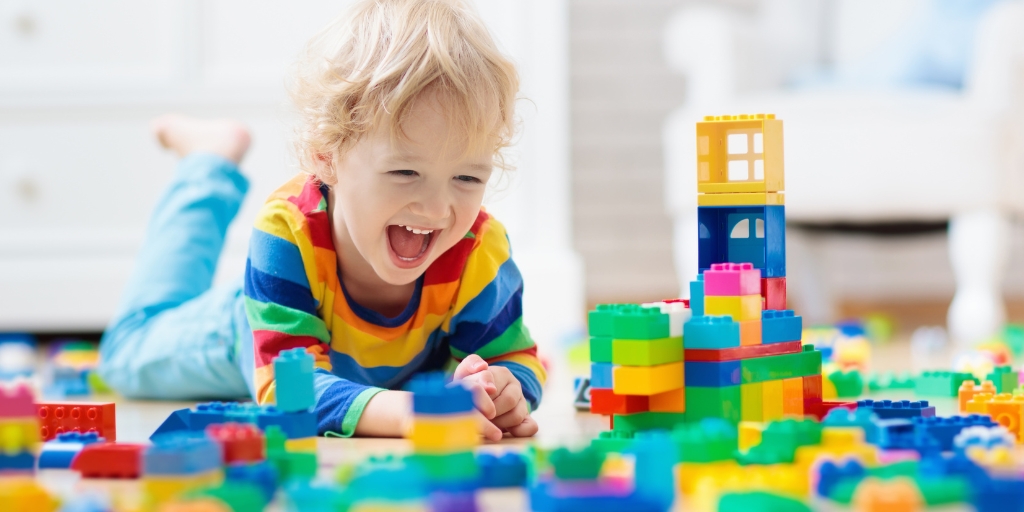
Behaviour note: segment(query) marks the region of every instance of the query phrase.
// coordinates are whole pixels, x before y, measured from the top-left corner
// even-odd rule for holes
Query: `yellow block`
[[[677,362],[660,365],[645,367],[623,366],[617,366],[613,368],[613,390],[614,394],[631,395],[641,395],[650,396],[684,387],[684,369],[683,362]]]
[[[5,512],[52,512],[59,508],[59,501],[54,497],[32,477],[25,477],[11,476],[0,478],[0,504]]]
[[[677,480],[680,492],[684,495],[691,495],[694,491],[698,481],[709,476],[713,478],[717,476],[723,477],[739,466],[738,462],[734,460],[727,460],[708,463],[682,463],[677,466]]]
[[[782,419],[784,415],[783,402],[784,393],[782,380],[774,380],[762,382],[762,397],[763,421],[773,421]]]
[[[317,437],[307,437],[309,438],[289,439],[285,441],[285,449],[289,452],[295,452],[316,453],[317,449]]]
[[[745,295],[743,296],[705,296],[705,315],[730,315],[734,321],[740,322],[754,320],[761,321],[761,295]]]
[[[480,434],[476,419],[470,414],[461,414],[450,417],[444,416],[417,415],[414,419],[408,438],[412,441],[415,452],[439,453],[471,450],[480,444]]]
[[[812,465],[819,459],[838,460],[845,458],[857,458],[865,467],[875,467],[878,463],[878,448],[864,442],[864,430],[858,427],[823,427],[822,432],[822,439],[820,445],[801,446],[796,449],[793,463],[809,471]]]
[[[752,447],[760,444],[762,437],[762,433],[765,427],[764,423],[753,421],[741,421],[738,426],[738,449],[741,451],[747,451]]]
[[[154,505],[168,501],[191,490],[200,488],[220,485],[223,481],[223,470],[218,469],[194,475],[178,476],[143,476],[143,492],[149,505]]]
[[[740,388],[741,396],[741,420],[746,421],[763,421],[764,419],[762,383],[749,383],[747,384],[742,384]]]
[[[718,193],[698,194],[698,206],[746,206],[769,205],[784,205],[784,193],[762,192],[741,192],[739,193]]]
[[[17,419],[6,419],[0,420],[0,452],[11,453],[25,451],[33,451],[40,440],[40,428],[38,419],[34,418],[19,418]]]
[[[823,374],[822,377],[822,400],[835,400],[837,397],[837,391],[834,383],[830,380],[828,376]]]
[[[783,135],[782,121],[769,114],[755,114],[732,116],[709,116],[697,124],[697,171],[698,191],[703,193],[762,192],[776,192],[784,190]]]
[[[648,408],[650,412],[669,412],[680,413],[685,412],[685,390],[680,388],[662,393],[652,395],[649,397]]]
[[[804,412],[803,405],[803,379],[799,377],[783,380],[783,414],[786,416],[803,416]]]
[[[426,500],[407,500],[399,501],[377,500],[363,500],[347,509],[351,512],[428,512],[432,509]]]
[[[972,399],[967,402],[966,407],[966,412],[969,414],[988,414],[988,403],[991,402],[993,398],[993,394],[989,393],[976,393]]]
[[[810,490],[809,475],[793,464],[775,464],[773,465],[757,465],[733,467],[700,476],[692,483],[693,491],[686,499],[686,510],[715,512],[721,495],[729,493],[765,490],[778,494],[799,499],[809,498]]]

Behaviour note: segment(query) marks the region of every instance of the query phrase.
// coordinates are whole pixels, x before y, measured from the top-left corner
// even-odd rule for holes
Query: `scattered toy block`
[[[527,482],[527,466],[525,458],[520,454],[512,452],[507,452],[499,456],[487,453],[481,453],[476,456],[476,461],[480,468],[480,487],[485,488],[524,487]]]
[[[1010,393],[1018,387],[1019,381],[1019,374],[1012,369],[1008,364],[1003,366],[997,366],[990,374],[986,376],[986,381],[992,381],[997,393]]]
[[[772,278],[761,278],[761,294],[764,300],[764,310],[786,310],[788,305],[787,302],[787,286],[785,277],[776,277]]]
[[[44,441],[53,440],[57,435],[67,432],[94,432],[111,442],[116,440],[115,406],[113,402],[98,403],[80,402],[44,402],[36,404],[36,409],[40,424],[40,435]]]
[[[841,371],[832,372],[827,377],[835,387],[837,398],[855,398],[860,396],[864,390],[864,383],[859,370],[851,370],[847,372]]]
[[[738,425],[738,451],[744,452],[761,443],[762,433],[766,426],[763,422],[743,420]]]
[[[295,412],[307,410],[315,405],[313,378],[314,366],[313,356],[300,346],[292,349],[281,351],[273,362],[274,376],[276,387],[275,395],[276,405],[279,410],[286,412]]]
[[[796,341],[800,341],[802,337],[802,317],[798,316],[791,310],[766,310],[761,312],[762,326],[762,344],[769,344]]]
[[[590,413],[605,415],[620,414],[630,414],[649,410],[649,397],[642,395],[623,395],[615,394],[613,390],[609,389],[591,389],[591,402]]]
[[[909,372],[905,372],[899,375],[890,372],[882,374],[873,374],[869,375],[868,380],[867,387],[869,391],[873,391],[899,389],[914,389],[916,385],[916,379],[911,376]]]
[[[39,423],[35,418],[29,417],[28,418],[16,419],[0,420],[0,452],[13,453],[24,451],[34,451],[40,439],[39,427]]]
[[[935,416],[935,406],[930,406],[926,400],[919,401],[899,400],[901,401],[885,400],[861,400],[856,403],[858,408],[864,408],[872,410],[880,419],[901,418],[909,418],[917,416],[930,417]]]
[[[73,460],[70,468],[80,473],[83,478],[103,478],[134,479],[139,477],[142,473],[142,454],[146,446],[139,444],[128,443],[96,442],[84,446]]]
[[[988,403],[992,401],[994,395],[990,393],[976,393],[967,403],[966,408],[966,412],[970,414],[988,414]]]
[[[8,452],[0,451],[0,477],[9,477],[30,476],[33,472],[36,466],[36,458],[32,452],[28,451]]]
[[[590,361],[601,363],[612,363],[613,351],[613,341],[611,337],[605,337],[591,336],[589,340],[590,357]]]
[[[965,380],[960,385],[958,391],[958,412],[967,412],[968,404],[977,394],[983,393],[992,396],[996,394],[995,387],[991,381],[985,381],[979,386],[972,380]]]
[[[704,278],[704,292],[706,297],[726,297],[752,295],[760,295],[761,274],[759,269],[755,269],[751,263],[717,263],[711,265],[709,270],[703,272]]]
[[[279,426],[289,439],[301,439],[318,436],[317,416],[312,410],[297,412],[285,412],[277,410],[275,406],[263,406],[256,417],[256,425],[265,432],[269,426]],[[454,407],[456,404],[448,404],[448,407]],[[456,385],[457,389],[463,386]],[[416,400],[414,396],[414,409]],[[457,402],[458,398],[452,401]]]
[[[961,373],[945,371],[926,371],[914,380],[914,390],[916,396],[931,396],[956,397],[961,386],[966,381],[973,381],[976,385],[978,382],[971,374],[965,372]]]
[[[805,415],[811,417],[821,420],[832,410],[837,408],[841,408],[849,410],[855,410],[859,405],[855,402],[841,402],[823,401],[809,402],[805,400]]]
[[[681,413],[685,412],[685,390],[680,388],[649,396],[649,408],[650,412],[662,412]],[[630,412],[625,412],[617,414],[630,414]]]
[[[591,371],[590,384],[592,390],[603,389],[613,389],[613,370],[614,366],[610,363],[591,363]]]
[[[669,337],[649,340],[638,340],[616,339],[612,340],[612,363],[616,365],[639,366],[652,366],[683,361],[683,338],[681,336],[676,338]]]
[[[1003,426],[1020,442],[1022,438],[1022,424],[1024,424],[1024,397],[1014,396],[1008,393],[996,394],[987,405],[987,413],[996,422]]]
[[[963,429],[976,426],[989,427],[997,425],[990,417],[981,415],[970,415],[968,416],[936,417],[915,417],[911,419],[919,436],[928,436],[935,440],[942,451],[952,450],[954,439]]]
[[[106,441],[94,432],[84,434],[77,432],[59,434],[55,440],[44,443],[38,458],[38,469],[70,469],[73,460],[86,445]]]
[[[9,388],[0,386],[0,421],[16,419],[31,418],[36,417],[36,410],[35,401],[30,387],[26,384],[20,384]]]
[[[694,422],[706,418],[721,418],[735,424],[741,420],[741,393],[740,386],[710,387],[701,387],[687,385],[685,389],[687,409],[686,415],[687,421]]]
[[[801,352],[803,347],[800,341],[784,342],[765,345],[761,344],[720,349],[684,349],[684,361],[729,361]]]
[[[761,320],[761,298],[759,294],[751,294],[753,295],[733,296],[713,296],[709,295],[705,296],[705,312],[706,316],[730,316],[734,321],[741,322],[756,320]]]
[[[142,457],[144,474],[148,476],[158,475],[167,476],[178,476],[199,474],[220,469],[224,462],[222,447],[218,442],[204,435],[190,432],[164,434],[153,440],[154,444],[146,448]]]
[[[265,441],[259,428],[252,424],[226,423],[225,424],[213,425],[208,426],[205,431],[207,436],[221,445],[224,463],[231,464],[238,462],[258,462],[265,459]]]
[[[741,346],[740,337],[740,326],[730,316],[693,316],[684,326],[684,348],[689,349],[721,349]]]
[[[691,281],[689,284],[690,299],[690,307],[693,317],[701,316],[705,315],[705,299],[703,275],[699,274],[695,281]]]
[[[227,465],[225,469],[225,481],[230,482],[242,483],[252,485],[261,491],[264,501],[268,502],[272,500],[277,488],[277,474],[273,466],[267,461],[262,461],[255,463],[236,463]]]
[[[412,442],[415,453],[448,453],[460,451],[471,450],[479,444],[479,428],[475,418],[472,414],[453,414],[449,415],[416,415],[413,421],[411,429],[407,437]]]
[[[471,392],[461,385],[456,383],[451,385],[447,385],[442,374],[417,374],[411,381],[410,388],[413,393],[413,408],[414,414],[442,414],[467,413],[474,410]]]
[[[652,395],[683,387],[684,383],[684,367],[682,362],[645,367],[631,366],[618,366],[613,369],[613,389],[616,394],[629,395]]]

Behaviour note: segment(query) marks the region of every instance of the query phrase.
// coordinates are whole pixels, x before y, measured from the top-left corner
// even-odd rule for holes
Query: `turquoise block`
[[[739,324],[733,321],[731,316],[726,315],[722,316],[694,316],[684,324],[684,349],[718,349],[740,347],[740,335]]]
[[[314,367],[313,356],[300,347],[280,352],[274,360],[274,374],[276,385],[276,405],[279,410],[286,412],[293,412],[304,411],[315,405],[313,378]]]

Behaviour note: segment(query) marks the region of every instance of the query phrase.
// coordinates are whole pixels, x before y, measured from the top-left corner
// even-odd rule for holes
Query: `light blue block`
[[[315,404],[313,377],[314,364],[312,355],[300,347],[280,352],[274,360],[274,374],[276,385],[276,408],[285,412],[292,412],[305,411]]]
[[[740,347],[740,336],[739,323],[733,321],[732,317],[727,315],[717,316],[719,315],[705,316],[693,316],[685,325],[684,323],[684,349],[718,349]]]
[[[762,344],[767,344],[784,342],[799,341],[802,339],[802,317],[795,315],[794,311],[790,310],[764,310],[762,313]]]
[[[704,316],[704,278],[703,274],[697,275],[697,280],[689,282],[690,296],[690,308],[693,316]]]
[[[592,363],[591,368],[591,389],[612,389],[613,385],[612,370],[614,365],[610,363]]]

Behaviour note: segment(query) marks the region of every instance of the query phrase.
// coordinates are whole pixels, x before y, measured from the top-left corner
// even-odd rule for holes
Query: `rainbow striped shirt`
[[[522,278],[510,255],[510,246],[504,227],[482,209],[467,236],[441,256],[419,278],[411,301],[399,316],[391,319],[357,304],[348,297],[341,280],[327,212],[326,188],[302,173],[274,192],[258,214],[250,243],[244,288],[246,313],[253,335],[255,359],[254,386],[258,403],[274,403],[275,389],[272,360],[282,350],[302,346],[316,358],[314,380],[319,431],[351,436],[367,402],[380,390],[400,388],[416,372],[443,369],[450,371],[465,356],[474,352],[491,364],[505,366],[517,377],[532,408],[537,407],[546,375],[536,355],[536,346],[522,320]]]

